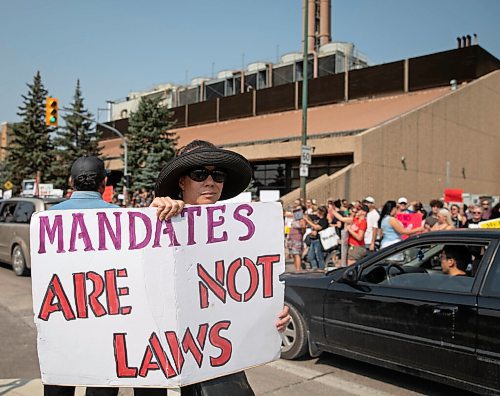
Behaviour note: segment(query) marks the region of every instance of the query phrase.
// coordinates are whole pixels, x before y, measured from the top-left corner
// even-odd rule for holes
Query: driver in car
[[[465,276],[468,265],[472,261],[472,257],[467,247],[458,245],[452,245],[448,246],[445,246],[440,256],[441,262],[441,268],[443,273],[448,275],[455,276]]]

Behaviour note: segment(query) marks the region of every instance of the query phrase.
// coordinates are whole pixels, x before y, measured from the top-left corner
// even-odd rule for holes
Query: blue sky
[[[106,108],[106,100],[125,98],[130,91],[144,90],[156,84],[168,82],[183,84],[195,77],[212,75],[212,70],[240,69],[242,65],[261,60],[276,62],[278,55],[301,50],[302,0],[255,0],[251,1],[225,0],[119,0],[0,0],[0,121],[18,121],[17,110],[36,71],[40,70],[45,88],[65,106],[72,100],[77,79],[80,79],[86,106],[96,115],[98,108]],[[375,64],[456,48],[456,36],[477,33],[480,45],[500,59],[500,0],[332,0],[332,40],[353,42]],[[99,112],[100,120],[106,121],[106,112]]]

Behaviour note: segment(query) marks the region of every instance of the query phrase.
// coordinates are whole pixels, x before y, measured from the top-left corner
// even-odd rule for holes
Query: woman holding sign
[[[157,215],[162,220],[181,214],[185,204],[196,205],[214,204],[221,199],[228,199],[234,197],[243,192],[250,182],[252,175],[252,169],[250,163],[242,156],[234,152],[221,149],[206,141],[196,140],[179,150],[174,158],[163,168],[158,177],[155,187],[155,198],[150,206],[157,208]],[[253,395],[253,391],[247,381],[244,372],[230,375],[181,388],[182,395],[209,395],[213,394],[248,395]],[[278,331],[283,331],[290,320],[287,306],[279,315],[276,327]],[[148,395],[160,395],[164,389],[158,389],[156,394],[149,391]]]
[[[396,243],[402,240],[402,235],[413,235],[423,231],[423,227],[413,228],[414,229],[405,228],[401,222],[395,217],[397,212],[397,205],[395,201],[389,200],[383,206],[378,224],[382,234],[381,249]]]

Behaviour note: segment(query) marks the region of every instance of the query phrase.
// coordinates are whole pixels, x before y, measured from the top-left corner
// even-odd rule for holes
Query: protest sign
[[[114,191],[114,189],[112,185],[108,185],[110,186],[106,186],[104,191],[102,195],[102,199],[106,202],[111,203],[113,199]]]
[[[500,228],[500,218],[498,219],[493,219],[484,221],[479,223],[479,228]]]
[[[397,220],[399,220],[402,224],[404,228],[409,228],[411,229],[421,227],[422,223],[422,218],[423,216],[421,212],[416,212],[418,213],[397,213],[396,216]],[[401,235],[401,239],[406,239],[410,236],[406,235]]]
[[[280,203],[255,203],[251,204],[221,204],[186,207],[181,216],[162,222],[156,218],[156,209],[110,209],[67,211],[47,211],[34,214],[31,223],[31,244],[33,305],[38,336],[38,351],[43,383],[91,386],[131,386],[176,387],[220,376],[274,360],[279,358],[281,339],[275,326],[279,312],[283,309],[284,287],[278,276],[284,271],[282,210]]]
[[[445,202],[449,202],[462,203],[463,201],[463,190],[461,189],[445,189],[444,192],[444,200]]]

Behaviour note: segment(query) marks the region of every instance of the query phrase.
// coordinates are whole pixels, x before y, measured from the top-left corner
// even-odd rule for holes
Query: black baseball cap
[[[96,180],[99,181],[103,180],[107,175],[105,168],[104,162],[99,158],[95,156],[82,156],[76,160],[73,164],[71,168],[71,176],[73,180],[75,180],[82,176],[91,177],[95,177]]]

